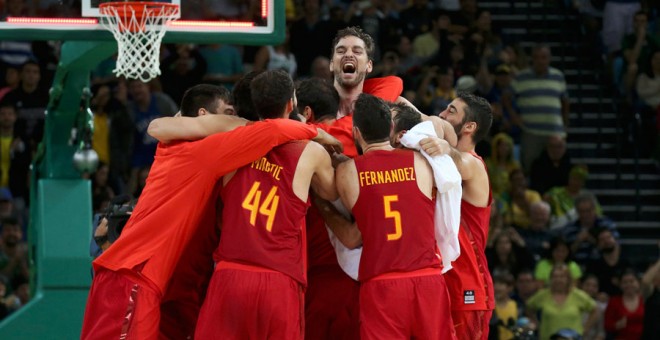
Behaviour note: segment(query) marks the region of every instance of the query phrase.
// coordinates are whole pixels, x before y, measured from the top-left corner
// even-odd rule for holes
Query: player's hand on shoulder
[[[317,128],[319,134],[312,140],[318,143],[325,147],[329,154],[338,153],[343,153],[343,144],[338,140],[334,137],[323,130]]]
[[[341,153],[335,153],[331,155],[332,164],[333,168],[335,168],[336,169],[340,164],[350,160],[351,158]]]

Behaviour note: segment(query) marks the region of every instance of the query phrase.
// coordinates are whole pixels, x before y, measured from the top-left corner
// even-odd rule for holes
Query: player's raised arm
[[[263,156],[276,146],[292,140],[302,140],[315,138],[318,134],[317,129],[302,123],[287,119],[276,119],[257,122],[225,133],[215,134],[204,139],[196,150],[199,154],[200,165],[219,173],[232,171]]]
[[[230,131],[240,126],[246,125],[248,121],[242,118],[234,116],[214,114],[195,117],[176,116],[174,117],[163,117],[155,119],[150,123],[147,132],[151,136],[164,143],[168,143],[175,140],[196,140],[201,139],[216,133]]]

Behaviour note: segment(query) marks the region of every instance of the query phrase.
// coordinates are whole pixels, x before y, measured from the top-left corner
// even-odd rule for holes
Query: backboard
[[[252,44],[256,45],[275,44],[283,40],[285,28],[284,0],[158,0],[153,2],[161,2],[181,5],[180,19],[169,23],[163,42]],[[24,4],[18,8],[7,5],[0,18],[0,40],[112,40],[113,36],[99,24],[99,4],[107,2],[117,2],[123,0],[55,0],[45,1],[41,0],[41,8],[35,8],[31,1],[16,1]]]

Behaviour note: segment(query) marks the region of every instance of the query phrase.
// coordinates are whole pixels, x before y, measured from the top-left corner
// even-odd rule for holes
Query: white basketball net
[[[139,2],[129,2],[100,7],[101,21],[102,25],[112,33],[118,44],[118,57],[114,73],[118,76],[124,76],[131,79],[139,79],[143,82],[147,82],[161,74],[159,59],[161,42],[166,32],[166,24],[179,17],[179,6],[169,6],[157,3]]]

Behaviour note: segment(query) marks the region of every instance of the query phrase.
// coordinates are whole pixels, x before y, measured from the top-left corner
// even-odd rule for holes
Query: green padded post
[[[0,334],[2,339],[74,339],[79,337],[86,300],[91,280],[91,261],[89,253],[92,215],[90,181],[81,179],[81,174],[74,169],[72,161],[76,146],[69,144],[71,129],[78,118],[83,89],[89,87],[90,72],[99,62],[116,52],[116,42],[85,42],[65,42],[62,46],[61,60],[56,72],[46,118],[44,139],[40,146],[39,154],[34,160],[31,184],[31,216],[29,230],[30,255],[33,262],[33,300],[0,323]]]

